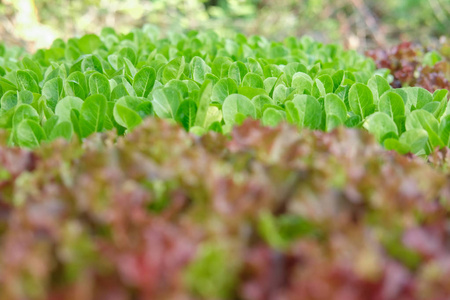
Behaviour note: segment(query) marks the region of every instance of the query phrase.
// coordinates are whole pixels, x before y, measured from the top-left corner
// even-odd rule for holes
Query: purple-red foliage
[[[367,51],[366,55],[373,58],[378,68],[388,68],[395,79],[391,84],[394,88],[398,88],[408,86],[415,86],[422,87],[433,93],[436,89],[446,89],[450,90],[450,63],[447,58],[437,63],[432,67],[423,64],[423,53],[428,50],[408,42],[404,42],[389,49],[379,49]]]
[[[329,133],[303,130],[299,136],[297,129],[284,124],[276,128],[263,127],[256,121],[249,120],[234,130],[230,139],[212,132],[200,138],[162,120],[148,119],[144,125],[117,141],[105,135],[91,136],[83,145],[58,141],[32,152],[0,146],[0,241],[0,299],[87,299],[238,299],[261,300],[445,300],[450,296],[450,232],[448,227],[450,207],[449,152],[442,150],[431,155],[429,163],[417,158],[383,150],[370,135],[362,131],[339,129]],[[225,262],[202,277],[192,277],[200,252],[212,245],[224,250]],[[227,282],[208,280],[223,272]],[[267,230],[267,216],[271,216],[275,230]],[[280,225],[287,218],[295,222]]]

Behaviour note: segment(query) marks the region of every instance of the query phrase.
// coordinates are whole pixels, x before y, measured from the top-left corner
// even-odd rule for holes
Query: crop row
[[[230,138],[212,131],[199,138],[164,120],[148,119],[127,136],[118,138],[113,134],[94,135],[86,139],[81,147],[78,141],[58,141],[31,151],[0,146],[0,299],[235,299],[261,300],[270,299],[338,300],[383,299],[445,299],[450,293],[449,239],[448,220],[450,189],[448,178],[448,149],[432,153],[429,157],[435,169],[419,158],[385,151],[367,132],[340,128],[330,133],[304,130],[300,136],[296,127],[285,124],[275,128],[263,127],[257,121],[247,120],[232,130]]]
[[[32,148],[61,137],[69,140],[75,136],[82,139],[95,132],[115,130],[121,135],[139,125],[145,117],[154,116],[180,123],[185,129],[200,135],[210,130],[227,134],[235,124],[240,124],[246,118],[260,119],[264,125],[275,126],[285,121],[298,127],[330,131],[340,125],[367,129],[388,149],[394,149],[402,153],[411,152],[418,155],[428,155],[436,147],[448,146],[450,133],[450,107],[447,107],[448,90],[437,90],[432,94],[423,88],[415,87],[391,89],[387,70],[376,70],[374,62],[352,51],[344,51],[336,45],[323,45],[305,37],[301,39],[289,38],[282,43],[270,42],[259,36],[247,37],[238,34],[234,39],[219,38],[214,32],[190,32],[186,35],[173,34],[166,38],[159,38],[156,28],[147,25],[141,30],[137,29],[126,35],[118,34],[106,27],[100,36],[91,34],[65,42],[57,39],[50,49],[38,51],[33,55],[18,61],[4,55],[0,72],[0,127],[10,131],[9,145]]]

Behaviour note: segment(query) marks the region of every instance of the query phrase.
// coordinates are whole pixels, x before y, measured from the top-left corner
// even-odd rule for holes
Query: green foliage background
[[[288,36],[300,36],[306,34],[325,42],[343,42],[347,47],[362,50],[383,44],[394,44],[401,40],[410,40],[428,43],[447,33],[450,26],[450,2],[445,0],[393,0],[389,1],[369,0],[152,0],[82,0],[78,1],[60,0],[9,0],[0,2],[0,35],[8,42],[37,47],[48,46],[48,41],[58,37],[67,38],[91,32],[98,34],[102,27],[110,26],[121,32],[150,23],[158,25],[165,31],[191,29],[214,29],[226,35],[238,31],[248,35],[255,34],[263,35],[271,39],[279,40]],[[44,27],[39,34],[31,34],[28,27]],[[33,17],[24,17],[33,5]],[[22,31],[19,22],[24,22]]]

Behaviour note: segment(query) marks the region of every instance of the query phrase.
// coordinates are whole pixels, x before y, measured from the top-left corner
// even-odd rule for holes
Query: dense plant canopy
[[[130,134],[117,140],[114,134],[92,135],[81,145],[75,140],[70,143],[61,140],[32,151],[0,147],[0,299],[112,299],[167,299],[273,299],[336,300],[385,299],[446,299],[450,292],[450,281],[448,215],[449,209],[448,150],[433,153],[429,158],[435,169],[419,158],[386,151],[365,131],[339,129],[329,133],[305,130],[299,135],[295,127],[284,124],[276,128],[263,127],[256,121],[246,120],[243,125],[234,128],[229,139],[212,131],[199,138],[164,120],[148,119]]]
[[[145,117],[153,116],[178,122],[187,130],[200,135],[209,130],[228,133],[235,124],[240,124],[247,117],[261,120],[264,125],[274,126],[286,121],[299,127],[329,131],[341,125],[367,129],[388,149],[394,149],[402,153],[412,152],[418,155],[427,155],[436,147],[443,147],[449,145],[450,123],[447,90],[437,90],[432,93],[420,87],[392,89],[389,83],[391,79],[386,69],[375,70],[375,62],[353,51],[344,51],[338,45],[324,45],[309,38],[287,38],[283,43],[271,42],[260,36],[246,37],[239,34],[233,39],[221,38],[212,31],[202,32],[192,31],[186,34],[172,34],[167,38],[160,38],[156,27],[146,26],[141,30],[137,29],[126,35],[116,34],[112,28],[105,28],[99,36],[92,34],[66,41],[56,40],[50,49],[43,49],[18,61],[5,55],[0,66],[0,127],[10,130],[9,145],[32,148],[61,137],[69,140],[74,136],[82,139],[95,132],[115,129],[121,135],[139,125]]]

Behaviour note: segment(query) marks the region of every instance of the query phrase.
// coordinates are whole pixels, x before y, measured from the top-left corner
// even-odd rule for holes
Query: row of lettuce
[[[238,34],[234,39],[221,38],[213,32],[190,32],[186,34],[172,34],[165,38],[159,38],[157,29],[149,25],[125,35],[106,27],[99,36],[92,34],[66,41],[56,40],[50,49],[42,50],[19,61],[4,55],[0,65],[0,127],[10,131],[9,145],[33,148],[46,141],[62,138],[69,140],[75,137],[83,139],[95,132],[116,130],[120,136],[138,126],[144,118],[153,116],[178,122],[187,130],[200,135],[210,130],[228,134],[233,127],[249,117],[260,120],[264,125],[275,126],[285,121],[299,127],[329,131],[339,126],[364,128],[373,134],[388,149],[394,149],[402,153],[412,152],[418,155],[427,155],[436,147],[443,147],[449,144],[450,122],[447,90],[437,90],[432,94],[423,88],[415,87],[392,89],[389,83],[392,78],[385,69],[376,69],[373,61],[352,51],[343,51],[338,45],[324,45],[305,37],[301,39],[289,38],[282,43],[269,41],[260,36],[246,37]]]
[[[295,127],[284,124],[277,128],[264,127],[257,121],[248,120],[233,129],[229,138],[210,131],[198,139],[178,126],[154,118],[145,120],[143,124],[124,137],[117,138],[114,134],[89,136],[80,148],[80,141],[46,143],[32,151],[2,146],[0,152],[0,300],[31,299],[235,299],[258,300],[270,299],[339,300],[382,299],[446,299],[450,293],[450,282],[448,214],[450,210],[450,187],[448,179],[450,153],[447,148],[430,154],[428,164],[419,158],[385,151],[368,132],[340,128],[330,133],[304,130],[300,136]]]

